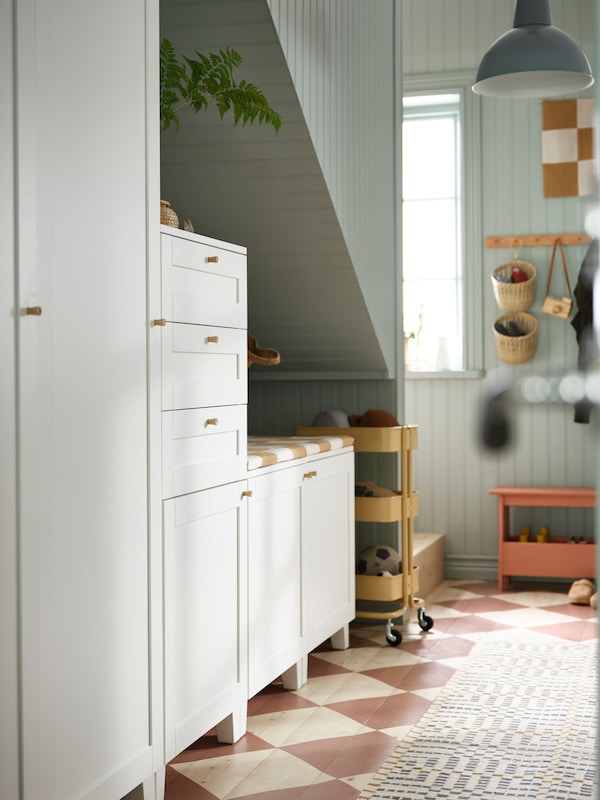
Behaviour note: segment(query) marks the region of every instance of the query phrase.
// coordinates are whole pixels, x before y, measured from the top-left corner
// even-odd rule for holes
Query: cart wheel
[[[418,621],[420,626],[423,631],[429,631],[433,626],[433,619],[425,613],[425,608],[418,608]]]
[[[398,646],[402,641],[402,634],[396,629],[393,628],[386,632],[386,639],[387,643],[391,646]]]

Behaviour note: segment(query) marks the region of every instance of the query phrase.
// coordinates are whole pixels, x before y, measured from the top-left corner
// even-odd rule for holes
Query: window
[[[480,271],[470,269],[480,239],[478,222],[475,174],[478,169],[478,153],[466,148],[465,87],[460,86],[453,91],[447,88],[427,91],[405,90],[403,101],[402,166],[402,191],[403,201],[402,222],[403,312],[407,371],[462,371],[481,365],[481,300]],[[471,163],[465,163],[465,152],[469,152]],[[465,219],[470,219],[469,229],[465,225]]]

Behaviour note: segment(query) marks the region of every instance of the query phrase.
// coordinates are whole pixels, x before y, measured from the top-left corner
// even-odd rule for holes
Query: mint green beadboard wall
[[[420,446],[415,466],[415,481],[421,492],[419,529],[447,532],[447,572],[452,576],[488,573],[496,558],[496,501],[487,495],[490,487],[499,484],[593,485],[595,476],[595,426],[574,424],[572,408],[556,406],[516,406],[514,416],[514,446],[498,455],[481,451],[476,435],[483,385],[483,380],[407,380],[405,386],[406,415],[420,428]],[[492,331],[494,320],[501,315],[494,298],[489,275],[494,267],[510,259],[510,251],[483,248],[483,237],[502,234],[582,232],[589,198],[543,198],[541,158],[541,104],[534,100],[481,99],[481,184],[484,366],[487,373],[499,366]],[[512,25],[513,3],[488,0],[405,0],[403,21],[404,69],[406,75],[449,71],[476,70],[478,61],[492,41]],[[508,369],[515,375],[562,372],[576,367],[577,351],[574,329],[569,324],[540,314],[551,251],[544,247],[522,250],[521,257],[534,263],[538,270],[536,297],[531,310],[540,323],[536,357],[528,364]],[[595,69],[594,6],[593,0],[551,0],[553,22],[576,38],[583,46]],[[518,514],[516,522],[531,522],[532,528],[548,522],[555,533],[593,533],[592,512],[557,510]],[[586,247],[573,246],[565,248],[573,287]]]
[[[481,106],[481,251],[484,364],[481,377],[428,379],[423,377],[392,380],[259,380],[250,374],[249,431],[257,433],[290,433],[295,424],[309,424],[320,408],[340,408],[352,414],[371,408],[395,409],[402,422],[419,425],[419,447],[414,456],[414,482],[421,495],[415,530],[445,532],[447,577],[494,578],[497,558],[496,503],[488,489],[497,484],[594,485],[596,426],[574,424],[572,408],[556,406],[515,407],[514,414],[515,445],[499,454],[483,451],[476,436],[486,373],[499,367],[492,334],[493,322],[501,313],[495,303],[489,276],[494,267],[510,258],[510,251],[485,249],[484,236],[572,232],[582,231],[589,200],[584,198],[544,199],[541,166],[541,105],[535,101],[517,101],[483,98]],[[494,39],[512,25],[513,2],[494,0],[402,0],[402,66],[406,76],[471,71],[474,76],[480,57]],[[577,349],[572,326],[540,314],[550,249],[534,248],[520,254],[538,267],[538,287],[532,311],[540,323],[537,355],[530,363],[508,369],[516,376],[541,372],[560,372],[576,367]],[[583,45],[595,70],[596,50],[593,0],[552,0],[553,22],[574,36]],[[527,520],[533,527],[548,523],[556,533],[593,534],[593,514],[580,510],[533,511]],[[306,14],[323,5],[271,0],[270,7],[295,7],[295,34],[281,39],[293,73],[301,74],[303,58],[311,59],[311,48],[304,48],[299,21]],[[379,457],[360,456],[358,475],[393,487],[394,467]],[[586,247],[566,248],[573,287]],[[370,526],[360,532],[357,548],[389,534]],[[303,105],[309,105],[312,86],[304,82],[298,94]],[[368,299],[371,316],[377,315],[376,298]],[[343,37],[343,29],[329,30],[327,35]],[[333,201],[342,206],[344,201],[332,192]],[[326,114],[317,123],[327,128]],[[386,290],[394,291],[391,281]]]

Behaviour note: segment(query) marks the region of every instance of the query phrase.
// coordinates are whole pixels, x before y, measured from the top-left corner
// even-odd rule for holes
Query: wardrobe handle
[[[206,338],[206,342],[209,343],[218,343],[219,341],[219,337],[215,335],[216,336],[209,336]]]
[[[42,310],[41,306],[30,306],[32,307],[27,307],[25,310],[26,315],[36,316],[40,316],[42,314]]]
[[[253,492],[250,490],[247,490],[243,491],[241,496],[244,497],[251,497],[253,496]]]
[[[207,259],[206,259],[208,263],[218,263],[219,259],[219,257],[217,256],[208,256]]]
[[[155,326],[159,326],[162,327],[166,326],[167,322],[166,319],[162,318],[160,319],[154,319],[152,324]]]
[[[218,418],[208,418],[205,423],[206,426],[210,425],[217,426],[218,424]]]
[[[317,476],[317,471],[309,471],[311,472],[305,473],[303,477],[306,479],[310,479]]]

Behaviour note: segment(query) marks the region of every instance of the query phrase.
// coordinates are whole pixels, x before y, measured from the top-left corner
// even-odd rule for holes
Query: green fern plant
[[[243,60],[238,52],[230,48],[206,55],[196,51],[197,60],[183,56],[183,62],[179,62],[172,43],[165,37],[160,45],[160,121],[161,131],[166,131],[172,124],[178,131],[180,126],[178,113],[182,107],[189,106],[196,112],[207,109],[210,102],[215,104],[221,118],[229,111],[233,112],[234,124],[269,123],[277,132],[281,125],[281,116],[271,108],[263,93],[253,84],[243,80],[237,83],[232,72],[241,65]]]

